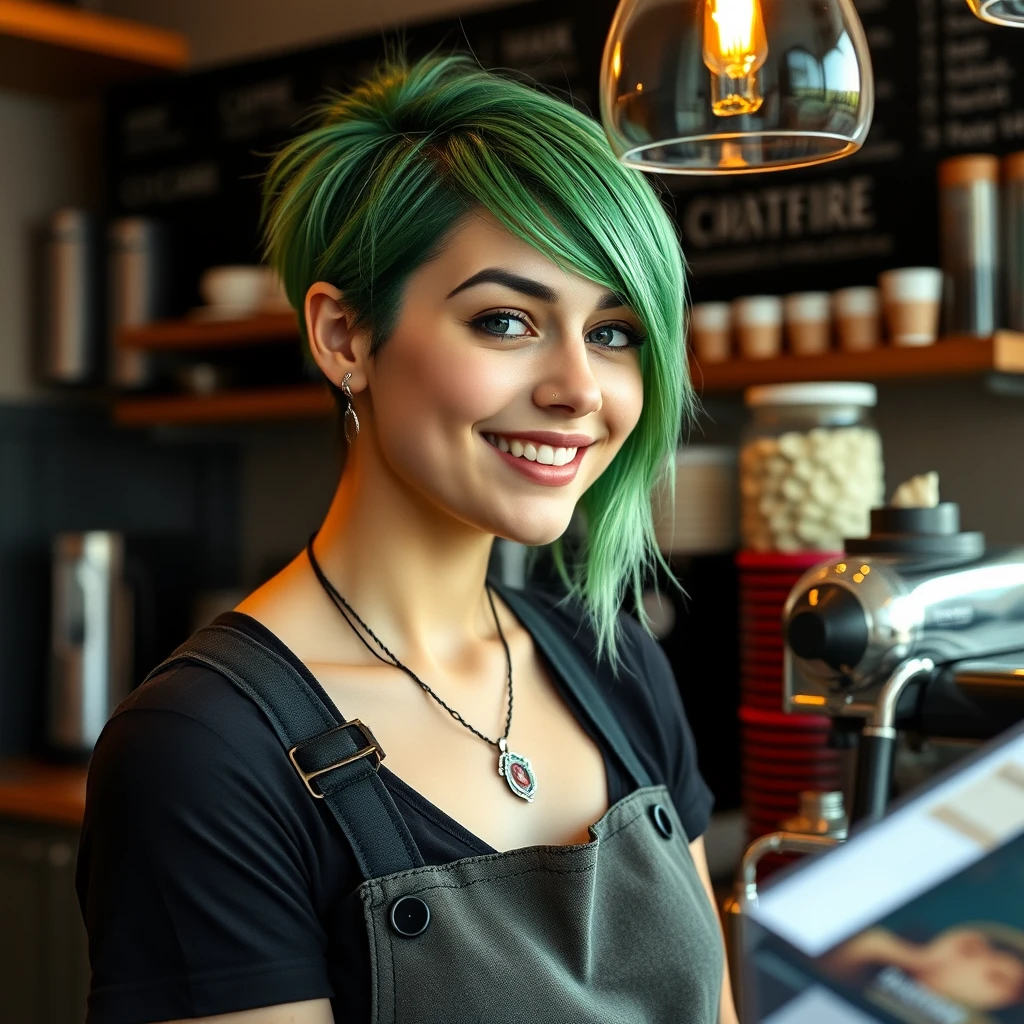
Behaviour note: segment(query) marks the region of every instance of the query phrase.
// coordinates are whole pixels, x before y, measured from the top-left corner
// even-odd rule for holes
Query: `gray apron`
[[[275,652],[230,625],[215,623],[197,632],[149,677],[180,661],[204,664],[231,680],[263,709],[312,798],[324,800],[348,838],[365,880],[359,887],[369,944],[374,1024],[715,1024],[724,964],[717,919],[691,859],[687,838],[667,789],[652,782],[599,692],[594,675],[574,648],[520,593],[495,585],[626,767],[637,788],[614,804],[590,830],[592,841],[572,846],[535,846],[427,867],[405,822],[376,770],[383,754],[368,727],[355,720],[346,723],[322,688],[313,686]]]

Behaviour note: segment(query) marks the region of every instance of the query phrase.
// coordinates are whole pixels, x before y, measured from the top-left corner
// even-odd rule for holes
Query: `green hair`
[[[661,480],[674,492],[675,448],[695,409],[684,349],[684,262],[676,231],[655,190],[641,172],[617,162],[598,123],[572,106],[535,88],[479,67],[467,54],[432,55],[410,64],[402,57],[388,57],[356,89],[332,96],[317,112],[318,123],[277,152],[265,177],[263,215],[265,255],[280,274],[292,306],[301,312],[308,287],[319,279],[337,286],[356,315],[355,325],[370,332],[372,358],[397,326],[407,277],[439,253],[448,233],[473,208],[485,208],[510,232],[568,271],[572,271],[620,295],[641,320],[647,340],[639,352],[645,398],[639,422],[609,467],[579,500],[586,534],[569,566],[561,537],[551,545],[552,560],[570,598],[580,601],[593,621],[599,659],[605,653],[617,671],[617,618],[627,591],[633,595],[641,623],[650,631],[640,598],[656,562],[672,577],[655,541],[651,489]]]

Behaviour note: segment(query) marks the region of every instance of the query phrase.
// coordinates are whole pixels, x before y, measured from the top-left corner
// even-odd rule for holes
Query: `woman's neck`
[[[389,473],[366,471],[355,461],[347,467],[314,544],[314,554],[327,577],[366,624],[400,660],[428,668],[453,670],[470,640],[493,638],[494,624],[484,587],[493,537],[457,521],[426,502]]]

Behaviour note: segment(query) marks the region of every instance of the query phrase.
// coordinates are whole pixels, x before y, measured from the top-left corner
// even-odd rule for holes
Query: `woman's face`
[[[506,231],[490,213],[480,212],[466,216],[453,230],[441,255],[415,272],[407,282],[399,323],[374,362],[366,364],[368,399],[376,457],[422,501],[480,531],[532,545],[548,543],[564,533],[579,497],[606,469],[638,421],[644,399],[638,349],[631,343],[642,338],[641,322],[622,301],[588,279],[564,272],[537,250]]]
[[[942,933],[926,947],[926,962],[922,968],[914,972],[915,977],[930,989],[966,1006],[978,1009],[993,1009],[1013,1005],[1024,1000],[1024,963],[1019,956],[992,946],[984,934],[973,929],[957,928]]]

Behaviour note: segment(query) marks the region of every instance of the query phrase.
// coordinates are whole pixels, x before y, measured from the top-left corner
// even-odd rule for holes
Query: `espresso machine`
[[[834,746],[858,748],[850,821],[872,821],[883,815],[889,798],[898,731],[935,739],[988,740],[1024,718],[1024,548],[987,549],[981,533],[960,531],[959,506],[946,502],[927,507],[883,507],[871,511],[871,536],[846,540],[844,557],[810,568],[794,586],[784,606],[783,710],[830,716]],[[732,977],[742,976],[743,910],[758,898],[757,865],[768,854],[819,854],[848,837],[843,793],[801,793],[799,813],[775,832],[759,837],[745,851],[737,874],[735,894],[726,904]],[[742,1006],[743,990],[737,982],[734,995]]]
[[[889,796],[897,733],[901,729],[926,738],[988,740],[1024,717],[1024,548],[987,549],[982,533],[961,531],[957,504],[944,502],[931,507],[885,507],[871,511],[871,536],[847,540],[844,558],[811,568],[797,583],[784,606],[784,707],[792,713],[815,713],[830,716],[837,745],[858,746],[852,821],[876,819],[884,812]]]

